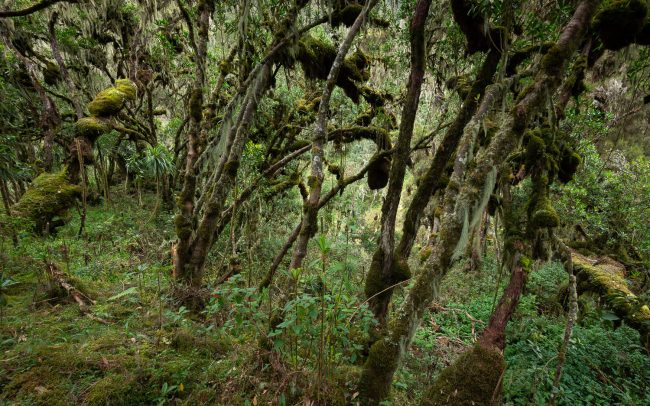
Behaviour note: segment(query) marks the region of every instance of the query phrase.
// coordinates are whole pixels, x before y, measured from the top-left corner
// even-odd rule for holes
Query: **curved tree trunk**
[[[503,161],[503,157],[514,151],[534,115],[543,108],[549,94],[553,94],[561,83],[568,59],[573,55],[587,30],[592,16],[599,2],[594,0],[585,0],[578,5],[571,19],[564,29],[558,41],[542,59],[541,66],[533,82],[512,110],[488,148],[478,155],[474,161],[472,170],[463,181],[473,137],[466,132],[464,144],[458,152],[450,184],[458,186],[447,188],[440,237],[425,267],[419,274],[398,313],[387,335],[373,344],[363,370],[359,388],[363,397],[371,404],[376,404],[388,397],[394,373],[410,343],[427,307],[434,298],[441,279],[447,273],[455,252],[463,252],[465,247],[460,243],[462,234],[469,221],[484,211],[484,191],[491,192],[496,182],[497,168]]]

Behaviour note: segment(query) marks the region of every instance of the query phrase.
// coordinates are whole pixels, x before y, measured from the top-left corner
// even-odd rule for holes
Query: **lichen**
[[[490,405],[498,403],[502,375],[505,369],[505,362],[502,354],[496,347],[486,347],[476,343],[473,348],[463,354],[450,366],[444,369],[428,389],[421,402],[422,406]]]
[[[602,42],[606,49],[617,50],[625,47],[634,42],[637,36],[643,28],[647,11],[647,5],[645,1],[641,0],[610,0],[603,3],[593,19],[592,28]]]
[[[68,209],[76,204],[77,198],[81,196],[81,187],[69,183],[65,169],[55,173],[43,173],[33,180],[31,186],[14,206],[13,208],[16,214],[33,222],[35,226],[34,231],[39,232],[45,228],[48,222],[50,222],[56,217],[63,217],[67,213]]]

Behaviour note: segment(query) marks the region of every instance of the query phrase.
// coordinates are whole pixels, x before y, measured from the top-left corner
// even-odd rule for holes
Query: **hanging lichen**
[[[593,19],[592,28],[602,42],[606,49],[617,50],[625,47],[634,42],[637,36],[644,26],[645,19],[647,12],[647,5],[645,1],[641,0],[610,0],[604,2]]]
[[[43,173],[34,179],[31,186],[14,206],[13,211],[19,216],[30,220],[34,225],[34,232],[40,232],[45,229],[48,223],[52,221],[55,217],[63,217],[67,214],[68,209],[75,205],[77,198],[81,196],[81,188],[68,182],[65,169],[55,173]]]

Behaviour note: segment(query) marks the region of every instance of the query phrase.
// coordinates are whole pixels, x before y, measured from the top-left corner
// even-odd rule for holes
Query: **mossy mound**
[[[86,137],[92,140],[96,139],[103,134],[111,130],[111,126],[102,119],[102,118],[92,116],[88,117],[84,117],[78,120],[75,124],[75,131],[77,136]]]
[[[44,173],[34,179],[31,186],[14,206],[13,209],[16,214],[29,220],[35,224],[35,231],[40,231],[44,229],[48,222],[52,221],[56,216],[61,217],[65,215],[68,209],[75,205],[77,198],[81,196],[81,188],[68,182],[65,169],[55,173]]]
[[[116,114],[123,108],[125,101],[134,99],[136,94],[136,89],[134,84],[128,79],[117,79],[115,87],[110,87],[98,93],[88,106],[89,111],[92,116],[101,117],[108,117]]]
[[[431,406],[484,405],[497,404],[499,398],[501,377],[505,369],[505,364],[503,356],[497,348],[488,348],[477,344],[470,350],[464,353],[450,366],[443,370],[434,382],[428,389],[421,402],[421,406]]]
[[[634,42],[638,33],[642,30],[647,12],[647,5],[645,1],[641,0],[611,0],[603,3],[599,10],[594,17],[592,24],[592,28],[598,36],[606,49],[617,50],[626,47]]]
[[[323,80],[327,79],[329,72],[337,54],[337,48],[328,42],[309,35],[304,35],[299,42],[297,57],[307,77],[313,79],[319,79]],[[358,49],[353,55],[345,59],[342,66],[337,80],[336,85],[342,89],[349,98],[358,103],[361,92],[356,82],[366,82],[369,78],[369,65],[370,61],[367,55]]]
[[[393,256],[393,262],[391,268],[389,277],[385,279],[382,275],[382,260],[383,252],[380,250],[376,250],[373,256],[367,278],[366,277],[365,293],[367,297],[373,296],[385,290],[389,287],[401,282],[407,280],[411,277],[411,272],[407,260],[402,258],[397,255]]]
[[[609,258],[591,259],[572,250],[571,256],[574,268],[576,272],[578,281],[578,289],[580,293],[588,291],[596,292],[603,299],[616,315],[640,333],[643,345],[650,350],[650,308],[637,297],[630,289],[625,277],[625,269],[623,265]]]

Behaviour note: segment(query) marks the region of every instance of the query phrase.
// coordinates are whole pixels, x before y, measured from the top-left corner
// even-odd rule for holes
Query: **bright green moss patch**
[[[65,169],[55,173],[43,173],[33,180],[32,185],[14,206],[13,209],[18,215],[32,221],[35,225],[35,231],[40,231],[51,221],[56,217],[63,217],[70,208],[76,204],[77,198],[81,196],[81,188],[68,182]]]
[[[91,116],[79,119],[75,124],[75,129],[78,136],[86,137],[90,139],[95,139],[104,133],[111,131],[111,126],[102,119],[98,117]]]
[[[101,117],[107,117],[117,114],[123,107],[126,100],[134,99],[136,94],[136,89],[134,84],[127,79],[120,79],[116,81],[116,86],[107,88],[96,95],[94,99],[89,103],[88,108],[89,111],[92,116]]]

